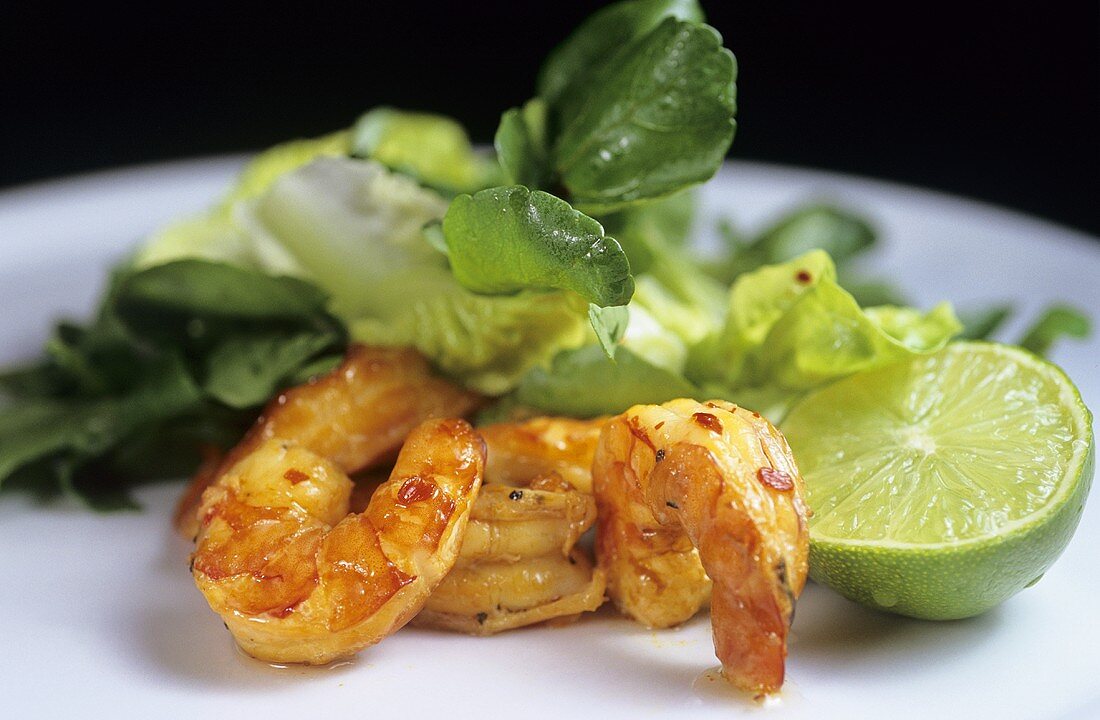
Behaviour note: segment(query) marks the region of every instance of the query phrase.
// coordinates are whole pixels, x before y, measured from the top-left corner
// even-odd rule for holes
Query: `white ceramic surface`
[[[274,668],[241,655],[191,582],[185,566],[189,545],[172,534],[168,518],[178,484],[141,490],[144,512],[99,516],[70,504],[39,506],[19,495],[0,496],[0,717],[143,717],[218,718],[232,713],[262,718],[351,717],[420,718],[564,717],[801,718],[1100,718],[1100,501],[1094,497],[1068,550],[1041,583],[979,619],[939,624],[896,618],[866,610],[811,585],[800,602],[790,650],[788,686],[780,698],[759,708],[733,695],[706,670],[716,666],[705,616],[675,631],[649,632],[606,610],[564,629],[528,629],[485,640],[407,628],[348,664],[328,669]],[[705,190],[704,230],[722,213],[755,228],[785,207],[813,197],[829,197],[871,214],[886,241],[867,266],[899,279],[915,301],[925,307],[944,297],[961,306],[1006,298],[1017,302],[1027,319],[1048,302],[1066,299],[1095,313],[1100,311],[1100,244],[1082,234],[993,207],[906,187],[816,172],[733,162]],[[240,163],[234,157],[156,166],[86,176],[0,193],[0,364],[35,354],[53,318],[87,315],[112,262],[157,224],[210,203]],[[1085,343],[1062,343],[1054,356],[1077,381],[1089,406],[1100,409],[1100,335]]]

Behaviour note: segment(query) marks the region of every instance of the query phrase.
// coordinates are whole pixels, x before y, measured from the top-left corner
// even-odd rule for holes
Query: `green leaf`
[[[0,482],[18,468],[33,462],[61,455],[77,459],[87,459],[101,455],[119,443],[143,424],[162,420],[197,408],[201,401],[201,392],[191,379],[182,362],[174,358],[168,358],[151,366],[131,391],[124,395],[92,400],[46,399],[29,400],[5,408],[0,414]]]
[[[294,140],[277,145],[259,154],[247,163],[234,185],[220,204],[218,212],[224,215],[235,203],[257,197],[267,191],[278,178],[320,157],[342,157],[350,153],[349,134],[346,130],[332,133],[318,138]]]
[[[345,353],[341,351],[323,355],[304,364],[295,370],[292,374],[288,376],[283,384],[287,386],[294,386],[309,382],[334,370],[343,362]]]
[[[962,329],[950,306],[944,303],[925,314],[910,308],[885,306],[864,310],[836,281],[835,267],[825,252],[814,251],[787,263],[766,266],[740,277],[730,291],[728,317],[724,328],[694,347],[689,363],[689,378],[701,384],[716,383],[735,391],[745,388],[765,388],[804,391],[840,377],[937,350]]]
[[[1043,314],[1024,334],[1018,344],[1025,349],[1040,356],[1045,356],[1056,341],[1063,337],[1082,339],[1087,337],[1091,331],[1091,324],[1088,316],[1078,309],[1067,306],[1055,306],[1046,310]]]
[[[454,277],[466,288],[482,294],[511,294],[527,288],[568,289],[600,307],[627,304],[635,287],[626,255],[614,239],[606,236],[598,222],[574,209],[564,201],[543,191],[533,191],[521,186],[486,189],[473,196],[463,195],[453,201],[442,223]]]
[[[443,233],[441,221],[431,221],[423,227],[422,231],[424,239],[430,246],[444,255],[448,255],[448,250],[445,237]]]
[[[947,341],[960,333],[962,326],[949,303],[941,302],[926,313],[911,307],[901,307],[888,305],[865,308],[862,312],[873,324],[907,349],[915,353],[928,353],[940,349]]]
[[[578,347],[587,340],[588,303],[572,292],[523,291],[514,295],[489,296],[476,294],[460,286],[446,268],[411,267],[394,273],[394,284],[402,290],[387,303],[376,306],[375,310],[349,322],[352,339],[371,345],[415,347],[443,372],[470,388],[487,395],[500,395],[512,389],[532,366],[549,361],[560,349]]]
[[[205,359],[206,375],[203,388],[209,396],[233,408],[246,408],[261,405],[275,395],[276,391],[289,384],[298,372],[320,353],[341,347],[343,339],[342,334],[335,331],[305,331],[288,336],[285,331],[274,330],[235,333],[224,338]]]
[[[868,222],[860,216],[837,207],[817,204],[801,208],[783,218],[771,227],[764,231],[754,244],[762,249],[767,263],[782,262],[799,256],[816,249],[825,250],[837,265],[873,247],[876,239],[875,232]]]
[[[629,314],[627,306],[618,306],[602,307],[589,303],[589,320],[600,345],[608,359],[614,360],[617,346],[625,334],[629,321]]]
[[[521,108],[513,108],[503,114],[494,139],[495,150],[507,184],[523,185],[533,189],[547,188],[550,182],[551,166],[545,102],[537,98],[528,102]]]
[[[607,233],[615,237],[626,252],[634,275],[650,271],[658,261],[664,259],[672,250],[684,247],[691,233],[695,220],[697,201],[694,192],[688,190],[656,201],[628,207],[620,211],[599,216],[598,220],[603,224]],[[686,253],[681,253],[678,257],[686,257]]]
[[[299,264],[304,274],[330,296],[332,312],[349,321],[388,303],[404,301],[403,279],[395,278],[402,270],[413,267],[446,269],[446,259],[424,239],[424,226],[443,217],[449,203],[436,192],[422,187],[408,177],[391,172],[378,162],[367,160],[325,158],[287,175],[247,208],[247,226],[252,234],[264,237],[284,248]]]
[[[305,320],[323,311],[328,297],[316,285],[296,278],[271,276],[261,272],[230,265],[199,260],[178,260],[137,272],[123,279],[118,290],[117,301],[124,313],[142,306],[155,305],[158,309],[190,314],[258,320]]]
[[[1005,322],[1013,312],[1013,306],[1008,304],[998,304],[993,306],[960,312],[959,316],[964,328],[958,339],[971,340],[985,340],[990,338]]]
[[[133,265],[137,270],[181,259],[201,259],[263,270],[271,274],[286,275],[300,275],[302,270],[286,249],[266,236],[249,231],[247,209],[252,201],[269,192],[279,180],[320,158],[344,158],[349,154],[349,132],[343,131],[319,138],[286,142],[261,153],[248,163],[235,184],[218,206],[208,212],[174,221],[153,233],[134,254]]]
[[[707,276],[689,254],[685,245],[694,220],[695,198],[689,190],[658,201],[628,208],[604,217],[626,251],[636,276],[636,290],[631,305],[632,310],[644,310],[646,314],[640,316],[642,323],[648,316],[660,326],[665,337],[658,340],[666,349],[660,354],[667,357],[672,344],[693,344],[717,328],[722,320],[726,289]],[[660,333],[646,331],[646,345],[651,345]],[[636,341],[638,336],[637,328],[627,336],[633,335]]]
[[[684,20],[703,22],[703,13],[696,0],[629,0],[609,5],[590,16],[560,45],[552,51],[543,64],[538,77],[538,94],[551,103],[555,102],[571,88],[586,81],[594,69],[606,63],[609,58],[636,39],[652,30],[665,18],[674,17]]]
[[[860,306],[864,307],[882,305],[905,305],[907,301],[905,295],[893,284],[884,280],[866,279],[856,276],[849,272],[838,270],[839,280],[842,287],[852,295]]]
[[[815,204],[798,208],[786,214],[750,241],[740,238],[728,223],[722,233],[727,239],[726,257],[715,264],[717,277],[728,284],[743,273],[750,272],[762,266],[785,262],[816,249],[824,250],[838,266],[871,248],[876,242],[876,232],[865,219],[844,209],[824,204]]]
[[[184,260],[137,271],[127,267],[115,274],[93,322],[84,327],[62,322],[47,345],[47,357],[36,369],[10,378],[17,390],[0,409],[0,476],[38,493],[61,491],[78,496],[97,510],[135,507],[128,490],[136,481],[180,476],[193,468],[202,438],[214,438],[222,448],[238,439],[245,422],[275,391],[315,363],[318,355],[342,351],[346,336],[343,327],[325,311],[326,295],[305,280],[272,277],[256,270],[200,260]]]
[[[507,392],[532,365],[548,362],[558,351],[584,343],[588,303],[572,292],[527,290],[508,296],[477,295],[458,284],[445,254],[432,240],[432,222],[441,220],[449,205],[440,195],[371,160],[323,158],[284,177],[249,207],[249,231],[283,246],[299,264],[306,276],[332,298],[327,307],[348,326],[354,340],[368,344],[416,347],[441,370],[471,388],[490,395]],[[446,251],[446,238],[434,237]]]
[[[563,352],[557,356],[549,369],[535,368],[522,380],[514,394],[515,401],[544,413],[565,415],[573,417],[591,417],[622,412],[633,405],[659,403],[680,397],[696,397],[700,390],[679,375],[649,362],[625,347],[618,347],[615,363],[609,363],[600,347],[593,345],[576,350]]]
[[[710,178],[717,171],[734,136],[736,65],[732,54],[722,46],[721,36],[711,27],[669,18],[653,30],[611,57],[557,112],[565,119],[554,149],[555,167],[573,203],[583,211],[608,212],[634,202],[659,198]]]
[[[2,398],[14,399],[47,396],[55,394],[59,389],[59,377],[50,363],[36,362],[27,365],[10,368],[0,373],[0,409],[4,408]]]
[[[370,110],[358,120],[352,130],[351,151],[353,156],[373,159],[396,171],[406,174],[431,187],[451,192],[472,192],[495,184],[500,180],[494,162],[475,152],[465,131],[459,123],[445,116],[403,111],[387,107]]]

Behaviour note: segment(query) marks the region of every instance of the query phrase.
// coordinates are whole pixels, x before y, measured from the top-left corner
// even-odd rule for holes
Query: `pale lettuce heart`
[[[267,193],[243,207],[239,223],[250,236],[285,247],[308,278],[330,294],[332,310],[347,322],[353,339],[375,345],[414,345],[445,372],[486,394],[506,393],[532,366],[549,361],[558,351],[584,343],[588,303],[572,292],[528,290],[505,296],[480,296],[460,286],[448,266],[447,257],[425,240],[423,226],[442,217],[448,204],[441,195],[372,161],[322,158],[278,180]]]
[[[243,203],[264,194],[278,178],[321,157],[342,157],[348,154],[349,132],[339,131],[318,138],[295,140],[277,145],[261,153],[247,163],[234,184],[213,209],[196,216],[176,221],[155,232],[136,253],[132,261],[136,268],[147,268],[182,259],[203,259],[263,270],[272,274],[300,275],[302,271],[289,253],[276,243],[267,242],[240,227],[238,214]]]

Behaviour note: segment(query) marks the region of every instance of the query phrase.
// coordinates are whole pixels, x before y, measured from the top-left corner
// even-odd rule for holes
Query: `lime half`
[[[1065,548],[1080,519],[1094,470],[1092,419],[1075,386],[1059,368],[1019,349],[990,343],[956,343],[933,355],[843,379],[804,398],[781,424],[804,477],[811,509],[811,577],[854,600],[887,611],[927,619],[955,619],[979,614],[1037,581]]]

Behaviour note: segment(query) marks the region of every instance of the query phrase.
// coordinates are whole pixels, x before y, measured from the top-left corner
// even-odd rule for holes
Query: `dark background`
[[[259,148],[293,137],[317,134],[348,125],[362,110],[381,103],[448,113],[466,123],[476,141],[489,142],[501,111],[529,97],[540,58],[601,2],[363,2],[354,3],[88,4],[79,10],[44,2],[0,10],[0,186],[116,165]],[[1100,111],[1100,6],[1096,3],[804,3],[703,0],[711,21],[740,60],[738,131],[733,156],[842,170],[930,186],[1007,205],[1100,234]]]

